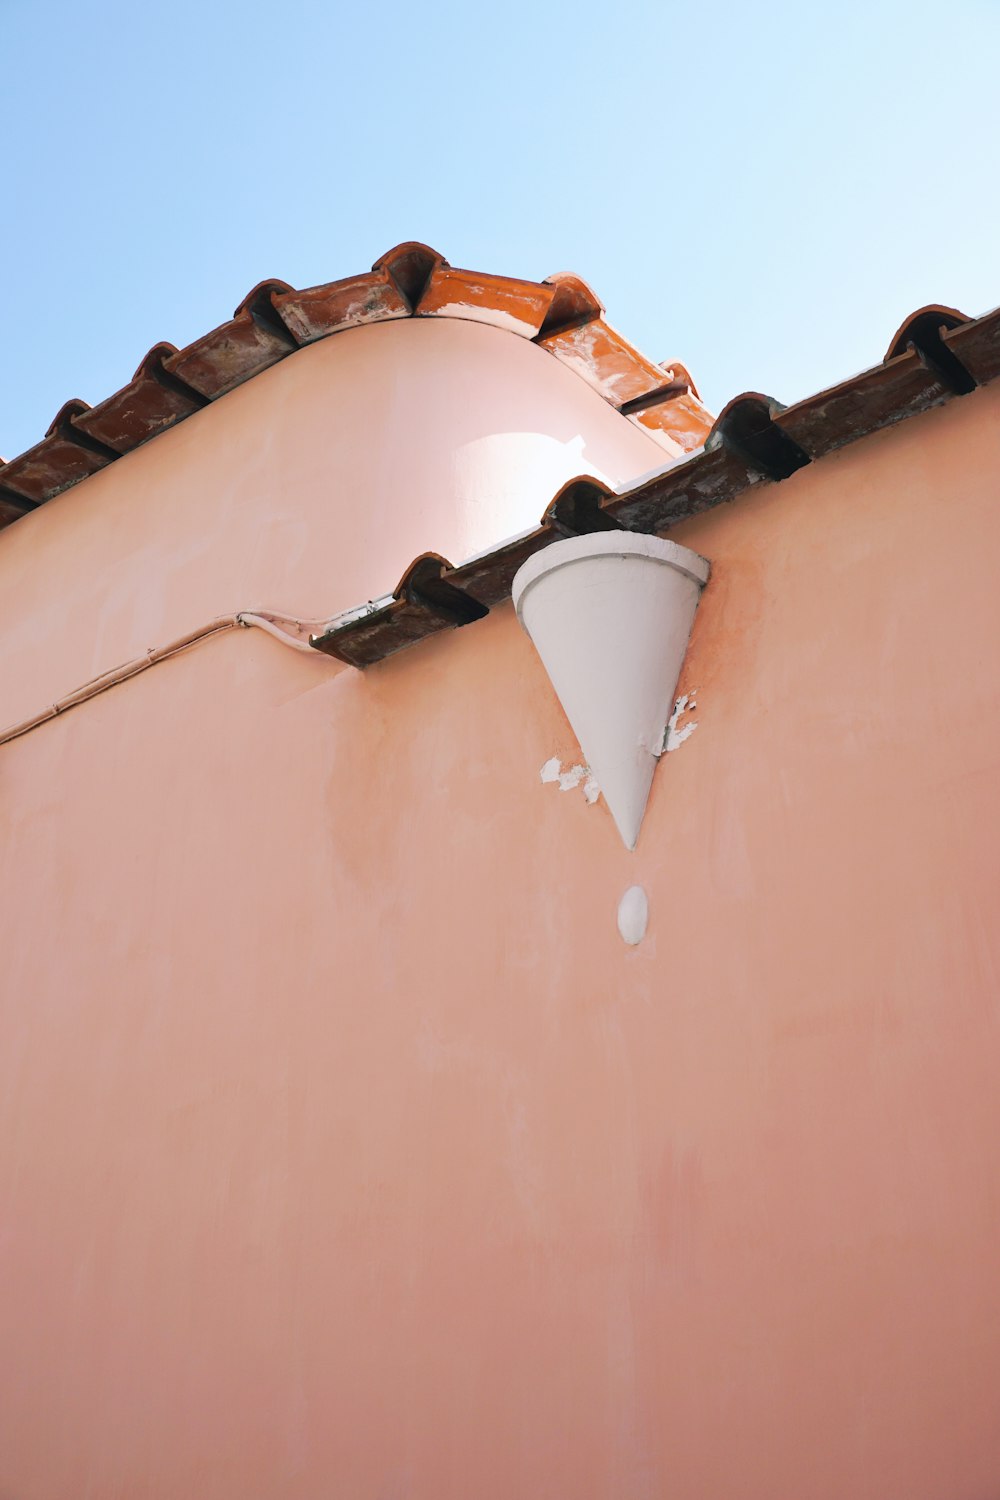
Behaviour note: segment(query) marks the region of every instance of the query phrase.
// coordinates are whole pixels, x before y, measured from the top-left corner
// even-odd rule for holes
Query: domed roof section
[[[418,242],[406,242],[376,260],[371,271],[300,291],[277,279],[260,282],[237,307],[232,319],[180,350],[168,343],[159,343],[144,357],[131,382],[95,407],[77,399],[64,404],[42,441],[6,464],[0,459],[0,527],[7,525],[303,347],[348,329],[403,318],[455,318],[482,323],[532,341],[568,366],[627,418],[651,434],[688,452],[701,446],[712,424],[684,367],[654,364],[626,341],[604,318],[603,305],[583,280],[571,274],[554,275],[539,283],[454,268],[439,253]]]

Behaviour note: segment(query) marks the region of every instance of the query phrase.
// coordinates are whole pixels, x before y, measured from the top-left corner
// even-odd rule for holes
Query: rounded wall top
[[[572,369],[608,402],[672,452],[691,451],[704,441],[712,422],[682,366],[655,365],[603,320],[603,305],[580,278],[562,274],[538,283],[458,269],[426,245],[408,241],[378,259],[370,272],[300,291],[273,278],[259,283],[238,306],[232,319],[182,349],[160,342],[145,356],[130,383],[94,408],[79,400],[64,404],[42,441],[9,462],[0,461],[0,528],[78,483],[307,346],[352,329],[402,319],[458,319],[492,326],[533,342]]]

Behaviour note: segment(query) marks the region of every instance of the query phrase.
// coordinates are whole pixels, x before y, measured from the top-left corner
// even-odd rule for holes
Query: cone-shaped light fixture
[[[700,594],[709,574],[709,563],[693,551],[658,537],[621,531],[602,531],[554,543],[530,558],[514,577],[512,595],[519,619],[534,643],[627,848],[635,848]]]

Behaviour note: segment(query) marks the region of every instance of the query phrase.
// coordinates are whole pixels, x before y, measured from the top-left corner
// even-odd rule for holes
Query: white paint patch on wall
[[[634,946],[640,943],[645,935],[648,923],[648,899],[642,886],[632,886],[624,893],[619,904],[617,918],[619,932],[626,944]]]
[[[679,727],[680,719],[697,708],[696,693],[693,689],[692,692],[681,695],[676,701],[674,708],[665,730],[661,753],[669,753],[679,748],[694,732],[698,726],[698,721],[690,721]]]
[[[587,766],[582,764],[576,764],[565,771],[561,770],[561,761],[556,757],[552,757],[542,765],[540,772],[540,778],[543,784],[553,782],[557,783],[561,791],[571,791],[582,783],[585,800],[589,804],[593,804],[600,795],[600,787]]]

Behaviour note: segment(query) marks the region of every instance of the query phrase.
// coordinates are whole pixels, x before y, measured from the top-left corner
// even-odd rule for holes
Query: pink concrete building
[[[0,468],[2,952],[0,1003],[0,1496],[14,1500],[361,1496],[371,1500],[696,1500],[703,1497],[972,1500],[1000,1489],[1000,927],[998,916],[1000,545],[1000,314],[972,320],[938,307],[914,315],[875,368],[786,411],[758,395],[738,398],[713,422],[680,364],[654,365],[613,332],[591,290],[571,276],[534,284],[455,270],[423,246],[406,245],[361,276],[304,292],[264,282],[226,324],[184,350],[154,348],[130,385],[94,409],[70,402],[40,445]],[[663,534],[711,564],[678,682],[646,757],[655,772],[635,848],[628,849],[543,663],[508,602],[516,572],[574,535],[618,555]],[[612,687],[656,635],[625,603],[578,674],[600,726],[617,723]]]

